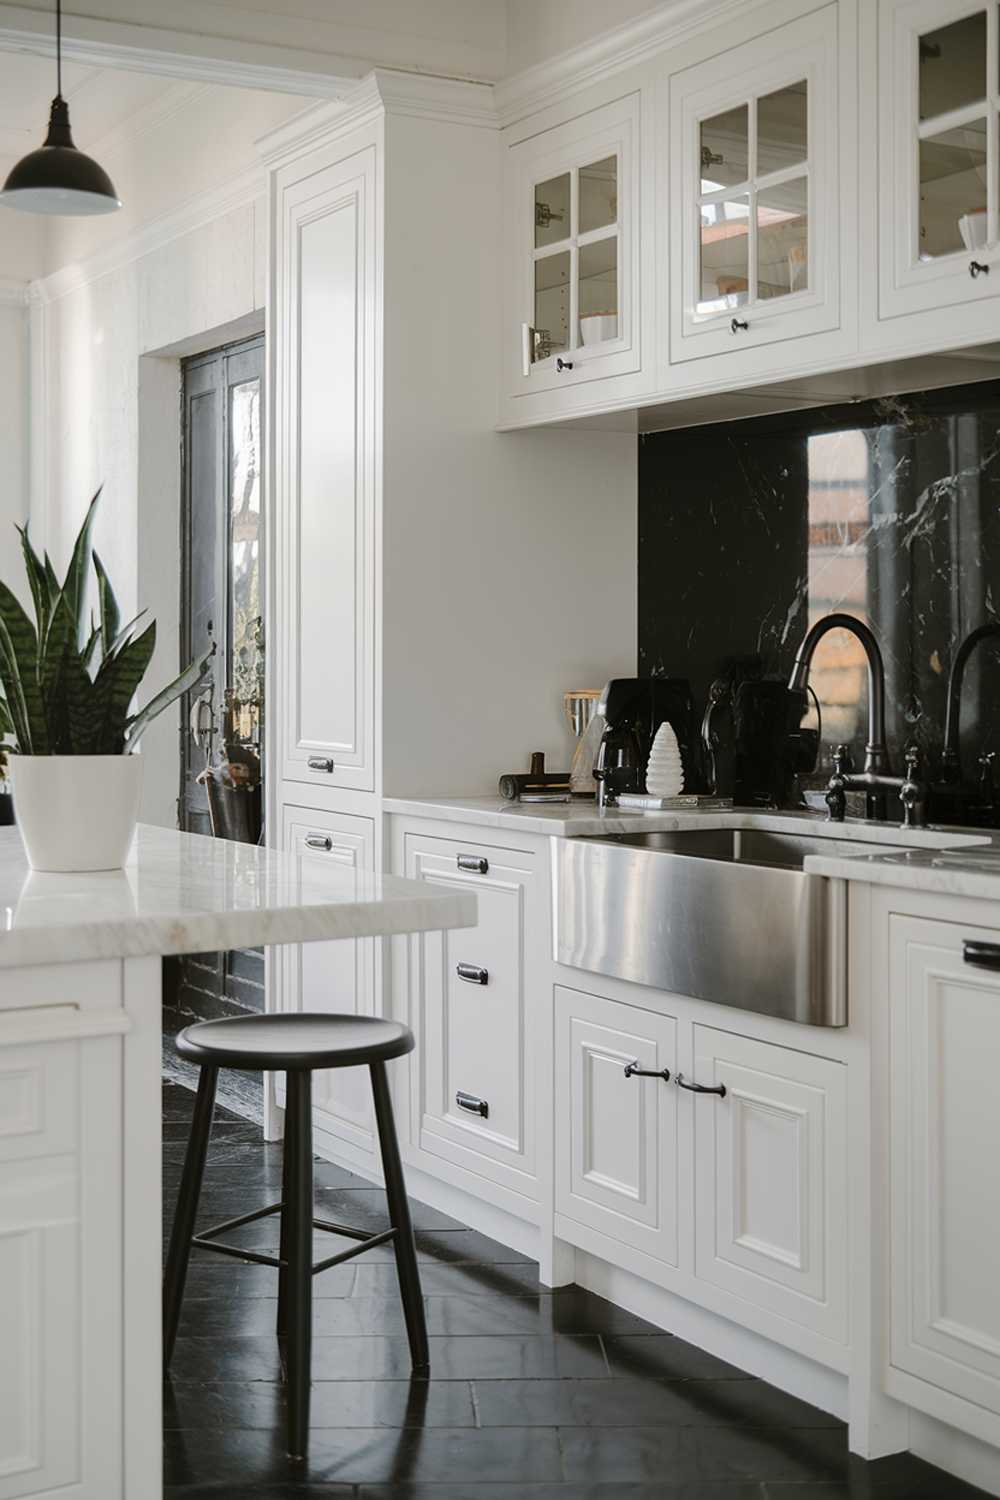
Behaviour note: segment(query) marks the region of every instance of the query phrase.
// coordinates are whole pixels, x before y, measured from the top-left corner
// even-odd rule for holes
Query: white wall
[[[29,401],[28,283],[40,266],[41,228],[38,218],[0,209],[0,412],[4,413],[0,446],[0,578],[21,594],[20,544],[14,527],[27,521],[29,502],[30,450],[29,441],[30,406]],[[0,181],[12,163],[0,160]]]
[[[128,208],[108,219],[57,220],[45,246],[46,277],[37,285],[32,320],[39,439],[31,504],[32,531],[62,566],[92,492],[105,486],[94,539],[127,615],[146,605],[158,622],[157,653],[139,699],[150,696],[177,671],[179,582],[179,354],[210,347],[263,325],[267,236],[264,180],[253,141],[303,106],[295,97],[179,84],[168,109],[158,100],[145,124],[107,145],[102,158]],[[172,826],[177,792],[177,715],[165,714],[145,736],[146,780],[142,817]]]

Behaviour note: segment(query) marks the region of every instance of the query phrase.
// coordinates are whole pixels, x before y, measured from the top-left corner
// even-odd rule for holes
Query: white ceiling
[[[63,63],[63,93],[70,105],[71,121],[76,143],[85,150],[127,120],[131,115],[172,86],[170,79],[145,74]],[[56,91],[55,61],[26,54],[0,51],[0,160],[14,160],[43,142],[51,100]]]

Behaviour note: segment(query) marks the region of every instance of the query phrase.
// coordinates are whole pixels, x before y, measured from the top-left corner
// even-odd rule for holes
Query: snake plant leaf
[[[2,664],[5,695],[9,704],[23,704],[23,719],[18,728],[18,745],[22,753],[49,754],[46,712],[39,675],[39,645],[36,630],[14,594],[0,581],[0,618],[5,628],[6,638]]]
[[[48,576],[43,563],[31,544],[27,525],[16,527],[21,539],[21,547],[35,609],[37,629],[39,638],[44,634],[53,601],[53,596]]]
[[[132,631],[138,622],[148,611],[144,608],[135,615],[125,626],[121,628],[111,644],[103,653],[105,659],[116,654],[128,640]]]
[[[16,657],[7,627],[0,617],[0,679],[3,683],[6,703],[11,717],[17,748],[24,753],[30,753],[32,744],[26,706],[18,672]]]
[[[100,628],[94,625],[92,620],[90,633],[81,655],[82,664],[89,670],[93,660],[97,645],[102,639],[102,632]]]
[[[128,711],[137,688],[148,667],[155,648],[156,627],[153,621],[139,636],[122,647],[115,656],[105,658],[95,681],[101,705],[101,720],[95,731],[99,742],[115,747],[101,753],[121,753],[124,742]]]
[[[3,738],[16,732],[12,717],[5,699],[0,696],[0,738]],[[0,759],[2,759],[3,753],[2,747],[0,747]]]
[[[76,619],[65,591],[61,590],[55,599],[47,629],[41,647],[38,668],[38,679],[48,725],[49,754],[83,753],[74,750],[66,696],[66,675],[71,670],[70,658],[79,655],[76,633]]]
[[[139,713],[128,720],[126,726],[125,748],[128,752],[135,747],[141,735],[151,722],[183,694],[197,687],[208,673],[216,648],[214,641],[211,648],[193,662],[147,704]]]
[[[101,559],[95,549],[92,555],[93,564],[98,583],[98,600],[100,615],[100,629],[103,645],[102,654],[106,656],[120,629],[120,610],[111,584]]]
[[[86,579],[91,553],[91,535],[98,502],[103,488],[99,487],[91,501],[73,547],[70,562],[62,588],[74,620],[77,640],[82,636],[84,628],[83,612],[86,587]]]

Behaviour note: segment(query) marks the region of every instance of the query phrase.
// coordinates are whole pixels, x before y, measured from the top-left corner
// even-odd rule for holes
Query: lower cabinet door
[[[1000,1238],[1000,1091],[997,1087],[997,1060],[1000,1055],[1000,974],[981,965],[1000,962],[1000,931],[896,914],[890,918],[890,1138],[892,1294],[890,1364],[989,1411],[1000,1414],[1000,1284],[997,1273]]]
[[[556,1061],[555,1065],[556,1212],[671,1265],[678,1263],[678,1092],[673,1083],[656,1076],[626,1075],[630,1063],[650,1074],[676,1070],[677,1022],[672,1018],[592,994],[558,986],[555,991]]]
[[[695,1083],[725,1089],[725,1094],[690,1093],[695,1147],[695,1259],[697,1276],[762,1308],[838,1342],[847,1340],[847,1201],[846,1068],[838,1062],[696,1024],[694,1034]]]
[[[404,840],[406,876],[475,892],[479,917],[474,927],[423,935],[410,940],[407,983],[409,1020],[417,1035],[417,1048],[411,1060],[410,1137],[421,1151],[470,1169],[527,1197],[536,1197],[533,1062],[527,976],[539,966],[541,934],[535,903],[536,875],[532,853],[408,833]]]
[[[364,1015],[374,1015],[375,984],[373,939],[367,938],[308,943],[285,948],[281,962],[281,1008],[311,1012],[333,1011]],[[374,870],[374,821],[363,817],[310,810],[299,806],[283,807],[283,848],[304,858],[332,861],[356,870]],[[366,1152],[374,1148],[374,1132],[368,1067],[358,1067],[313,1073],[313,1100],[317,1126]],[[278,1079],[278,1102],[284,1101],[284,1077]]]

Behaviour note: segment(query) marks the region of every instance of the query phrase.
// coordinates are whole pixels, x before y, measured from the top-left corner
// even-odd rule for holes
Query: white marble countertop
[[[936,827],[906,831],[897,824],[879,824],[853,818],[834,825],[822,815],[807,810],[778,812],[738,809],[655,812],[614,808],[600,813],[592,801],[527,805],[491,797],[463,798],[386,799],[384,806],[388,812],[505,831],[564,837],[597,836],[640,831],[695,829],[700,827],[755,828],[778,832],[808,831],[816,836],[858,842],[858,854],[810,855],[804,868],[811,873],[902,887],[1000,899],[1000,833],[977,829]],[[866,844],[881,846],[876,852],[864,853]],[[884,846],[898,846],[887,853]]]
[[[436,930],[474,925],[477,915],[475,895],[398,877],[353,870],[318,855],[298,855],[140,824],[125,870],[75,874],[31,872],[16,827],[0,827],[0,968],[99,959],[225,950],[229,948]]]

